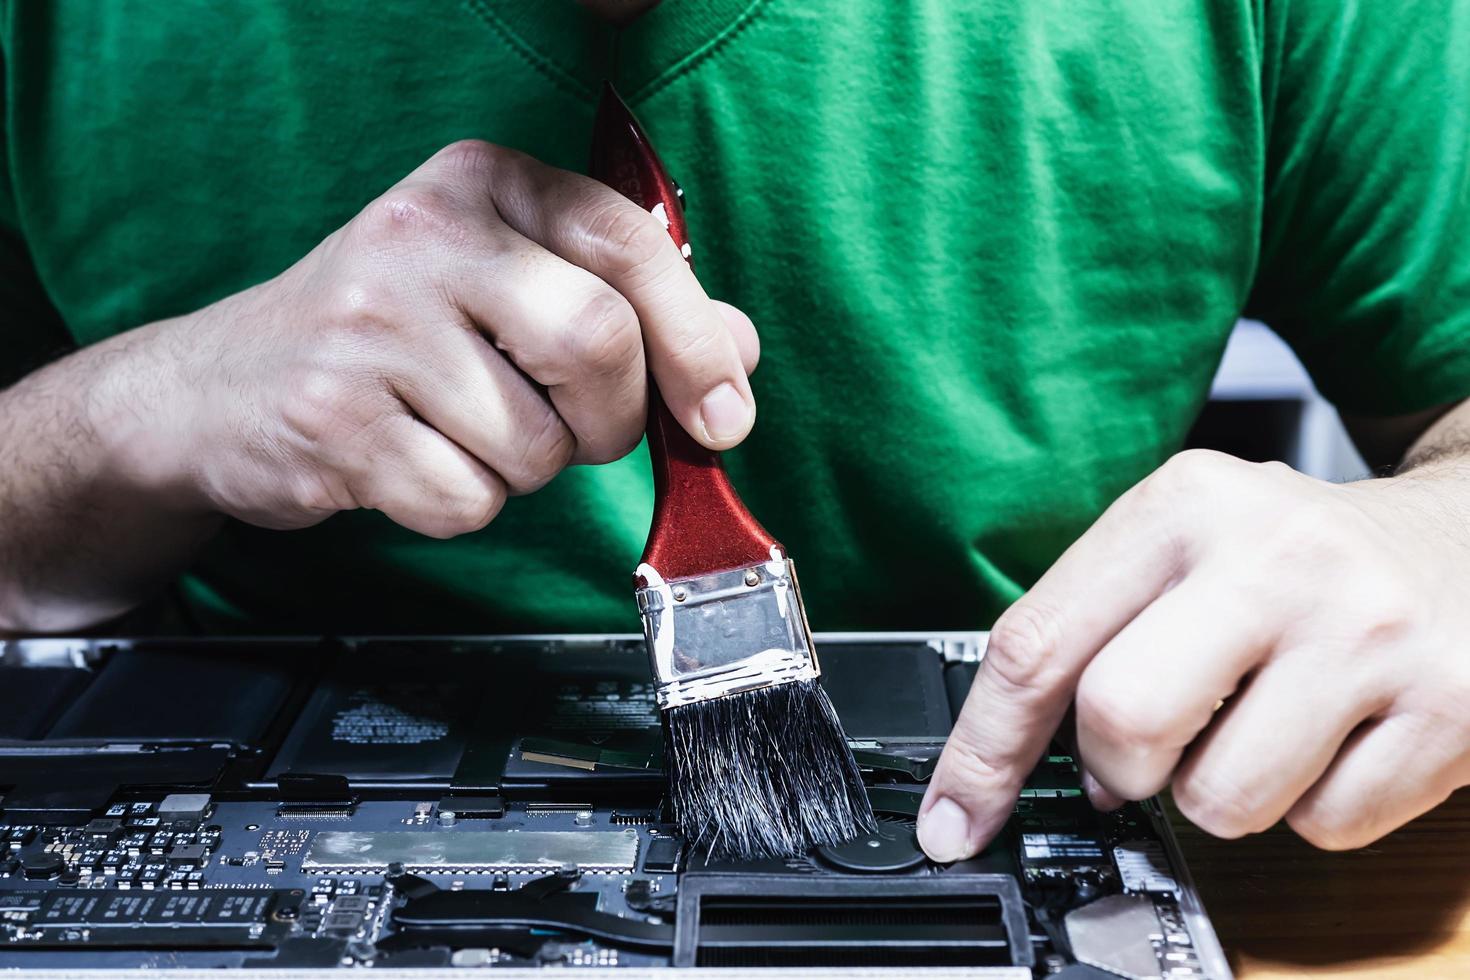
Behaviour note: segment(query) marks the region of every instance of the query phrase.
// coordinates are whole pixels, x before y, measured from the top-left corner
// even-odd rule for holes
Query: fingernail
[[[1088,771],[1084,768],[1081,773],[1081,779],[1082,787],[1090,803],[1094,809],[1103,812],[1109,812],[1117,809],[1121,806],[1123,801],[1109,791]]]
[[[724,383],[707,395],[701,404],[701,419],[707,436],[715,441],[723,442],[740,438],[747,432],[753,423],[753,413],[751,407],[731,383]]]
[[[1092,774],[1084,768],[1081,772],[1081,783],[1085,794],[1094,807],[1099,809],[1099,801],[1102,788],[1100,784]]]
[[[918,837],[921,847],[930,858],[938,862],[953,862],[971,856],[969,819],[965,811],[950,798],[941,798],[925,813],[921,815],[918,824]]]

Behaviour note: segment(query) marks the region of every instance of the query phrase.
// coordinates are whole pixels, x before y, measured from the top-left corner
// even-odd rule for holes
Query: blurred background
[[[1333,407],[1318,395],[1310,379],[1288,346],[1264,325],[1253,321],[1241,321],[1234,330],[1213,385],[1210,401],[1189,436],[1188,446],[1215,449],[1254,461],[1280,460],[1309,475],[1338,482],[1366,477],[1370,471],[1354,448]]]

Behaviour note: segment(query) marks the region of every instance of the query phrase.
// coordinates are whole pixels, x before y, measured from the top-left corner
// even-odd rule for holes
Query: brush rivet
[[[676,602],[683,602],[688,596],[687,590],[682,587],[675,587],[672,591],[672,596]]]
[[[757,570],[751,569],[746,571],[744,577],[744,581],[747,586],[753,587],[759,584],[760,579]]]

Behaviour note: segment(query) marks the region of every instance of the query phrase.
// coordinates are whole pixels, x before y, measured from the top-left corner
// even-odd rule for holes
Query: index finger
[[[668,406],[685,430],[711,449],[726,449],[742,441],[754,423],[754,401],[739,349],[725,320],[699,284],[687,262],[659,220],[603,183],[507,151],[508,164],[497,168],[491,191],[497,211],[509,225],[560,257],[599,276],[627,299],[639,317],[648,365]]]
[[[918,841],[933,860],[962,860],[978,852],[1003,826],[1025,781],[1065,716],[1084,668],[1098,651],[1181,574],[1189,558],[1182,538],[1166,530],[1178,525],[1177,503],[1146,481],[1121,496],[993,626],[985,656],[933,776],[919,813]]]

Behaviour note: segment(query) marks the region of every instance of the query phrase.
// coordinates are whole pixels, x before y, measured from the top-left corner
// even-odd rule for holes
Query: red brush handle
[[[780,546],[744,506],[728,478],[717,452],[707,449],[691,437],[668,410],[650,376],[647,433],[654,474],[655,500],[653,519],[642,560],[668,581],[753,565],[770,560],[772,548]],[[640,125],[609,83],[605,86],[595,120],[590,174],[661,219],[687,260],[690,253],[681,197]]]

